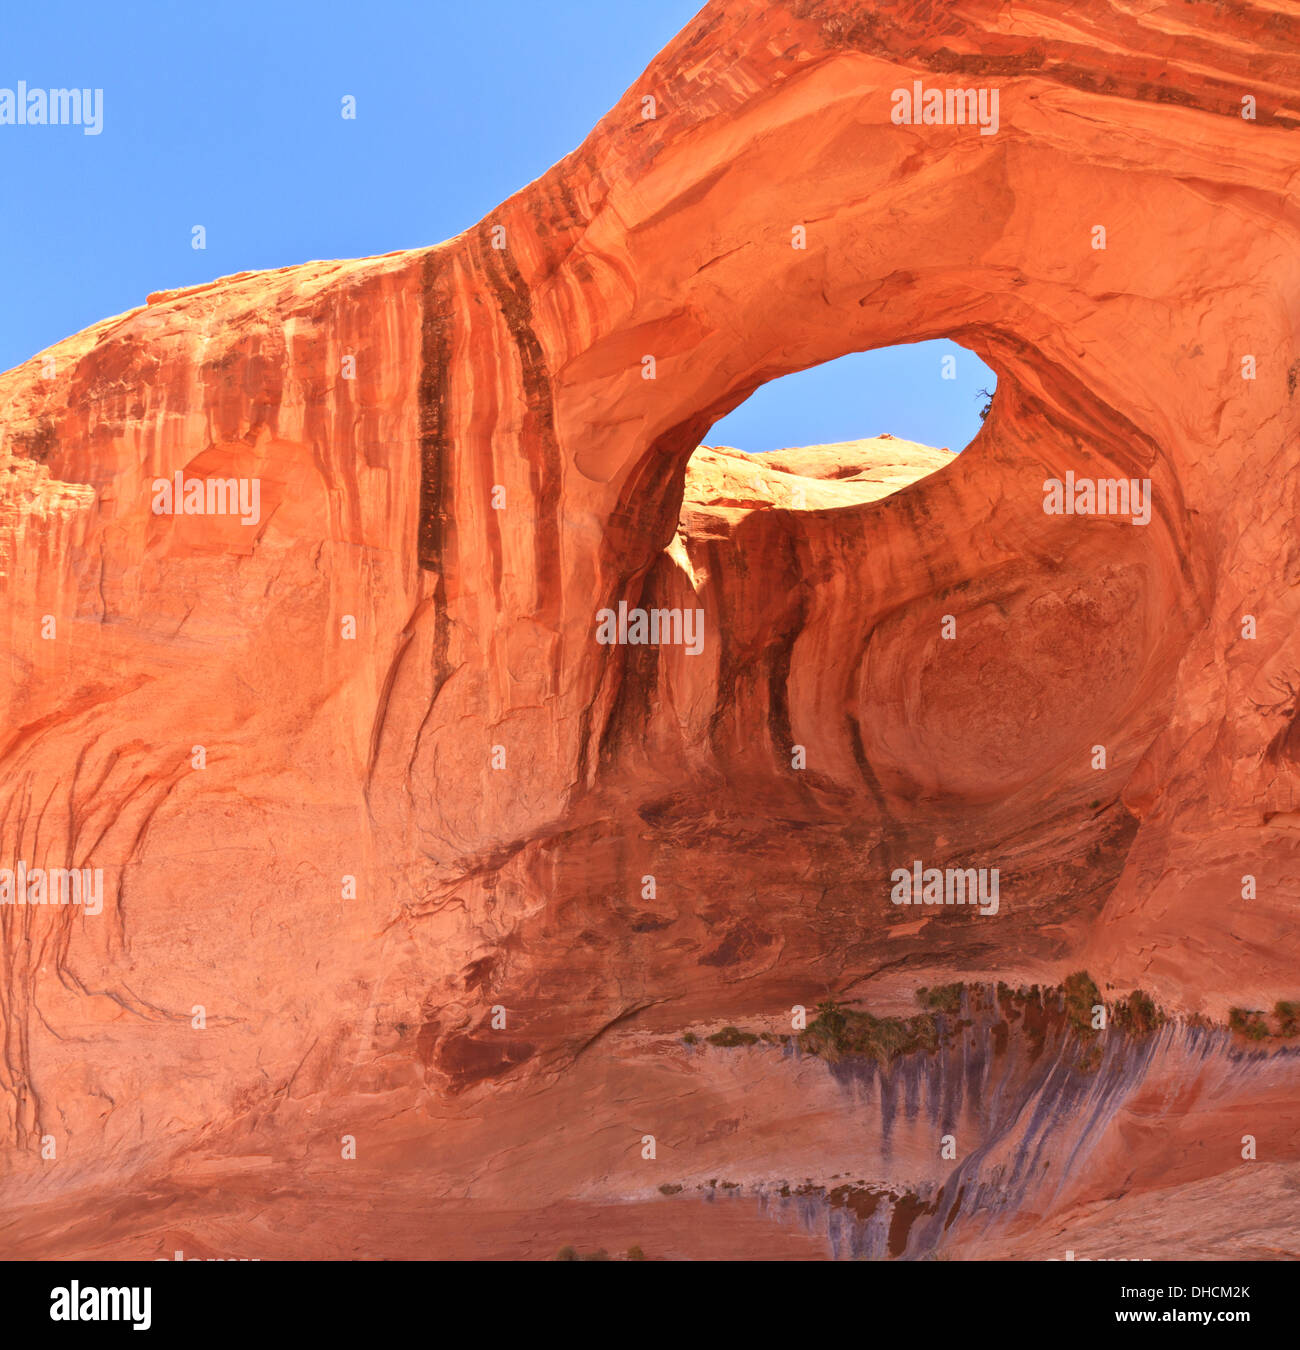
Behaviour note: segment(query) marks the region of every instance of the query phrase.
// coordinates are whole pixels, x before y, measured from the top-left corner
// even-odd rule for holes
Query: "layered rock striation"
[[[0,868],[99,870],[103,905],[0,905],[0,1115],[10,1242],[30,1255],[155,1255],[179,1240],[236,1256],[546,1255],[580,1231],[663,1255],[826,1255],[827,1236],[751,1202],[793,1185],[860,1187],[945,1214],[848,1244],[861,1255],[1033,1255],[1134,1206],[1155,1254],[1296,1254],[1295,1220],[1268,1218],[1300,1176],[1295,1051],[1214,1029],[1297,996],[1298,505],[1300,15],[1292,5],[929,0],[713,0],[576,150],[464,235],[428,250],[249,274],[154,296],[0,376]],[[904,1164],[846,1074],[770,1046],[692,1050],[683,1033],[733,1022],[792,1035],[792,1009],[832,999],[882,1006],[938,979],[1053,985],[1082,967],[1109,999],[1141,985],[1172,1016],[1154,1047],[1106,1049],[1104,1089],[1015,1081],[1053,1185],[994,1203],[984,1158],[1029,1146],[996,1112],[965,1116],[954,1162],[940,1157],[944,1112],[919,1105]],[[714,422],[766,381],[853,351],[946,335],[995,368],[999,389],[980,437],[959,457],[887,439],[757,458],[698,447]],[[999,870],[998,911],[894,904],[895,872],[913,867]],[[894,93],[917,85],[997,94],[998,127],[901,122]],[[701,614],[702,644],[599,642],[599,613],[620,608]],[[1047,513],[1046,482],[1147,483],[1150,516]],[[733,1179],[743,1199],[699,1218],[688,1179]],[[919,1048],[892,1070],[928,1082],[943,1051]],[[231,482],[258,492],[214,512],[208,486]],[[108,1185],[128,1199],[95,1217]]]

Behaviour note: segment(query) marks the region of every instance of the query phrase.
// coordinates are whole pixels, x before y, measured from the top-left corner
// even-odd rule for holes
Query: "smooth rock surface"
[[[0,377],[0,866],[103,868],[104,911],[0,905],[4,1255],[547,1256],[573,1242],[662,1256],[1034,1256],[1116,1242],[1115,1255],[1300,1255],[1300,1065],[1294,1042],[1260,1049],[1178,1020],[1147,1040],[1112,1039],[1095,1077],[1075,1083],[1066,1039],[996,1048],[979,1017],[943,1052],[897,1061],[883,1087],[769,1043],[730,1049],[682,1044],[728,1023],[785,1037],[792,1007],[834,997],[902,1013],[916,984],[1054,981],[1085,966],[1110,998],[1140,985],[1181,1018],[1298,998],[1300,732],[1298,169],[1300,17],[1291,5],[930,0],[713,0],[572,155],[464,234],[437,247],[353,262],[318,262],[155,295]],[[715,421],[767,380],[861,349],[944,336],[966,344],[998,371],[998,392],[980,437],[959,457],[889,439],[750,457],[697,447]],[[1001,869],[998,915],[892,905],[890,873],[913,863]],[[890,92],[918,81],[997,90],[1000,128],[895,125]],[[1149,478],[1151,522],[1043,513],[1045,478]],[[703,610],[703,650],[598,644],[597,611],[618,606]],[[259,481],[259,519],[155,514],[153,484],[174,476]],[[994,1084],[1053,1128],[1031,1138],[973,1091]],[[819,1193],[852,1183],[857,1227]],[[955,1121],[961,1162],[941,1162],[938,1139]]]

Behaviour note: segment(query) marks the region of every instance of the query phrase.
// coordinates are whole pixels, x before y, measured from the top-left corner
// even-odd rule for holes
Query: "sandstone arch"
[[[125,1169],[167,1169],[179,1149],[283,1159],[357,1115],[388,1118],[383,1147],[410,1163],[430,1113],[526,1083],[584,1081],[597,1045],[840,989],[891,964],[983,974],[1074,968],[1221,1019],[1229,1004],[1294,996],[1294,762],[1278,750],[1295,715],[1296,322],[1296,15],[1248,5],[1209,21],[1187,5],[930,4],[714,0],[572,155],[457,240],[413,253],[252,274],[174,293],[90,329],[1,378],[0,584],[7,612],[0,837],[5,855],[48,865],[102,863],[111,882],[102,922],[60,910],[0,913],[8,969],[2,1114],[19,1178],[36,1176],[38,1136],[58,1131],[70,1186]],[[592,643],[593,610],[609,599],[685,595],[686,574],[667,559],[689,456],[714,421],[765,380],[865,347],[948,335],[975,349],[1000,374],[997,407],[977,447],[949,470],[867,511],[746,521],[710,562],[725,644],[700,671],[669,652],[651,670]],[[1019,888],[999,931],[903,932],[869,887],[923,838],[933,850],[1005,856]],[[268,514],[247,541],[204,528],[159,530],[147,486],[201,459],[266,482]],[[1070,469],[1151,477],[1156,510],[1149,528],[1045,518],[1041,478]],[[986,81],[1001,97],[1001,130],[893,126],[888,91],[916,79]],[[956,610],[964,638],[956,661],[934,643],[935,617]],[[814,778],[778,772],[786,736],[810,748]],[[503,1002],[517,1021],[504,1044],[483,1032],[484,1009]],[[1274,1149],[1293,1157],[1285,1085]],[[561,1192],[582,1174],[577,1152],[555,1166]],[[639,877],[663,874],[655,905],[636,899]],[[205,1041],[189,1030],[194,1003],[212,1012]],[[1110,749],[1104,776],[1087,763],[1094,738]],[[1241,873],[1259,877],[1259,899],[1239,904]],[[201,778],[187,764],[196,742],[212,752]],[[343,875],[359,878],[356,902],[336,900]],[[728,571],[728,551],[768,566]]]

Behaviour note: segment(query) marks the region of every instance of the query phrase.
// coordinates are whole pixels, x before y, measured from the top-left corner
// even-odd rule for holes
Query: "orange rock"
[[[1051,1187],[1032,1179],[990,1231],[979,1197],[1039,1141],[972,1099],[944,1107],[943,1082],[1003,1083],[1008,1102],[1037,1104],[1033,1054],[1075,1055],[1066,1034],[979,1022],[961,1047],[909,1056],[855,1098],[850,1080],[768,1044],[690,1049],[680,1033],[729,1023],[789,1034],[792,1006],[950,979],[1052,982],[1085,965],[1109,998],[1140,984],[1173,1013],[1226,1014],[1297,996],[1293,816],[1300,807],[1295,334],[1297,19],[1248,9],[1202,16],[1171,0],[1142,10],[962,0],[941,7],[713,0],[573,154],[462,236],[432,249],[259,273],[163,292],[0,376],[0,594],[5,614],[0,867],[102,869],[104,908],[0,905],[7,1240],[25,1255],[162,1254],[183,1241],[229,1256],[544,1255],[584,1234],[666,1256],[822,1254],[827,1244],[756,1210],[754,1195],[871,1254],[1032,1254],[1120,1187],[1177,1193],[1156,1254],[1298,1249],[1294,1217],[1255,1241],[1237,1222],[1297,1175],[1293,1056],[1228,1073],[1229,1035],[1180,1025],[1106,1049],[1113,1112],[1098,1114],[1078,1084],[1042,1106],[1060,1136]],[[766,381],[856,350],[948,335],[996,368],[999,391],[978,440],[958,458],[890,437],[757,458],[696,448],[714,422]],[[1001,870],[998,914],[891,904],[892,871],[924,866]],[[894,123],[889,93],[914,82],[998,91],[999,129]],[[1151,521],[1044,512],[1044,482],[1150,480]],[[701,610],[704,648],[598,643],[598,611]],[[155,484],[180,483],[258,482],[258,513],[156,515]],[[1241,1134],[1266,1136],[1271,1174],[1256,1190],[1236,1176]],[[699,1218],[708,1180],[737,1182],[736,1221]],[[1174,1159],[1133,1133],[1154,1109],[1180,1144]],[[111,1220],[85,1199],[110,1177],[125,1201]],[[812,1176],[827,1194],[779,1195]],[[952,1125],[962,1162],[938,1158]]]

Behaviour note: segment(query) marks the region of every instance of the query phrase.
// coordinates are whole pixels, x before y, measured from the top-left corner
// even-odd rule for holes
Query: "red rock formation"
[[[27,1254],[546,1255],[579,1237],[658,1255],[825,1255],[824,1210],[841,1251],[1033,1255],[1094,1233],[1098,1200],[1158,1217],[1113,1243],[1295,1255],[1300,1238],[1276,1201],[1297,1178],[1300,1062],[1288,1048],[1244,1059],[1227,1034],[1177,1022],[1143,1036],[1108,1031],[1101,1064],[1079,1067],[1079,1035],[970,993],[936,1048],[905,1055],[869,1079],[773,1044],[684,1046],[726,1022],[784,1037],[792,1008],[832,996],[902,1013],[914,984],[1052,981],[1086,965],[1110,1001],[1140,983],[1171,1013],[1212,1019],[1296,996],[1297,574],[1296,142],[1300,17],[1290,5],[1089,4],[714,0],[572,155],[463,236],[427,251],[241,276],[154,297],[0,376],[0,581],[5,621],[0,866],[103,868],[104,911],[1,905],[0,1086],[10,1243]],[[856,350],[948,335],[998,370],[999,392],[980,438],[940,471],[882,498],[880,482],[938,455],[895,442],[751,461],[703,452],[682,509],[688,461],[713,422],[767,380]],[[998,915],[891,905],[890,872],[914,860],[1002,871]],[[1043,513],[1043,482],[1066,475],[1151,479],[1151,523]],[[704,610],[704,650],[598,644],[597,612],[619,606]],[[914,84],[997,90],[999,129],[895,124],[891,92]],[[258,520],[153,512],[155,481],[257,479]],[[987,1105],[992,1086],[1056,1124],[1047,1144]],[[704,1214],[696,1186],[733,1181],[741,1198]],[[109,1177],[124,1200],[110,1220],[91,1198]]]

